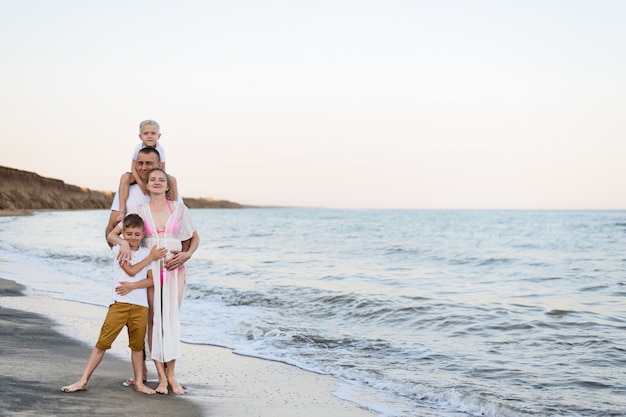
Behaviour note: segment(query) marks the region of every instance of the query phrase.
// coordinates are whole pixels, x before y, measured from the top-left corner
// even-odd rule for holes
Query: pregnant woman
[[[188,259],[198,246],[199,238],[192,223],[187,207],[183,204],[169,200],[166,195],[169,188],[168,175],[160,168],[151,171],[148,177],[147,188],[151,198],[148,204],[139,205],[133,210],[143,218],[145,229],[145,246],[150,247],[155,246],[168,248],[167,257],[151,262],[154,286],[147,294],[151,305],[151,316],[148,321],[148,338],[150,351],[158,372],[159,382],[156,391],[162,394],[168,394],[168,385],[175,394],[182,395],[185,391],[175,377],[175,361],[181,356],[180,341],[180,323],[179,312],[186,280],[186,268],[182,264]],[[120,229],[118,225],[108,236],[109,243],[120,244],[122,249],[119,256],[120,260],[125,260],[127,244],[119,236]]]

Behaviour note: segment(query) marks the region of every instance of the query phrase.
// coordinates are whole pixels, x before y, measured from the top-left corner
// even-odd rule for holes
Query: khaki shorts
[[[132,351],[142,351],[144,347],[148,316],[148,307],[125,303],[115,302],[109,306],[107,315],[101,329],[99,338],[95,348],[102,350],[108,350],[125,325],[128,327],[129,346]]]

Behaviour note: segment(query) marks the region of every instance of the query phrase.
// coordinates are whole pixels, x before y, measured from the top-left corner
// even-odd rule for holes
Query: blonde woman
[[[147,294],[151,304],[151,316],[148,321],[148,338],[151,357],[155,363],[159,377],[159,383],[155,391],[162,394],[169,394],[168,387],[177,395],[184,395],[184,390],[175,377],[175,361],[181,356],[180,343],[180,319],[179,315],[186,279],[186,269],[183,264],[189,259],[198,246],[199,238],[192,223],[187,207],[182,203],[170,201],[166,196],[169,186],[169,178],[163,169],[157,168],[150,171],[146,185],[150,196],[149,203],[136,206],[133,211],[141,216],[145,225],[145,245],[149,247],[155,246],[167,249],[167,257],[151,262],[154,285],[153,289]],[[124,242],[119,236],[120,229],[118,225],[108,236],[109,243],[121,245],[119,258],[123,261],[126,254]]]

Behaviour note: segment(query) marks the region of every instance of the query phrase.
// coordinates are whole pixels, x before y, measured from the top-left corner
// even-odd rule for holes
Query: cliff
[[[46,210],[105,209],[110,208],[114,194],[110,192],[96,191],[67,184],[60,180],[42,177],[36,173],[0,166],[0,210],[10,211],[27,210]],[[240,208],[240,204],[229,201],[200,198],[184,198],[186,205],[190,208]]]

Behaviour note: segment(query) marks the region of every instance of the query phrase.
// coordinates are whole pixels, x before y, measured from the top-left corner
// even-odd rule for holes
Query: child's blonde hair
[[[142,128],[147,125],[155,126],[156,127],[158,132],[160,132],[160,125],[156,121],[148,119],[141,122],[139,126],[139,130],[141,133]]]

